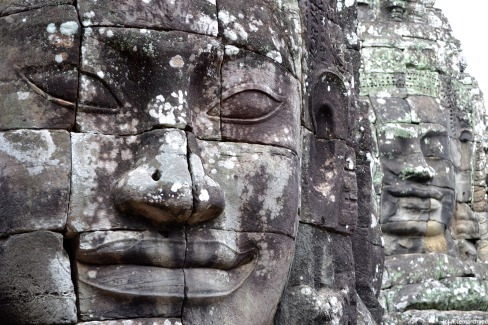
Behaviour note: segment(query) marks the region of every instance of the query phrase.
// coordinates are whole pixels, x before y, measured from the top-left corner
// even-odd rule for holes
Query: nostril
[[[159,181],[161,177],[161,173],[157,168],[156,170],[151,176],[154,181]]]

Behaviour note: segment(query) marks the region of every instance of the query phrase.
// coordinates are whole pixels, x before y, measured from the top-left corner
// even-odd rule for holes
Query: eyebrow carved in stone
[[[74,109],[76,106],[76,104],[72,102],[59,98],[52,96],[44,91],[35,84],[22,72],[20,67],[18,65],[14,65],[14,68],[16,72],[21,78],[35,93],[49,101],[55,103],[59,105],[67,108]]]

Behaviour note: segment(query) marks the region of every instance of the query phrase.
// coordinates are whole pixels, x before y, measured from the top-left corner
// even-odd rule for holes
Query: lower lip
[[[442,206],[440,201],[436,199],[432,198],[407,197],[399,197],[398,200],[398,206],[405,209],[410,210],[415,210],[428,212],[429,211],[433,211],[438,209]]]
[[[218,298],[226,296],[237,290],[249,276],[252,272],[256,264],[255,260],[231,270],[223,270],[207,268],[190,268],[172,269],[152,266],[130,265],[87,265],[78,262],[78,278],[81,285],[89,286],[91,290],[118,295],[146,298],[152,298],[170,303],[176,302],[185,298],[193,300],[202,300]]]

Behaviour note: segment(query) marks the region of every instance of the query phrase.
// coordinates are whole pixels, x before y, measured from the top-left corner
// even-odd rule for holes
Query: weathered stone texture
[[[383,320],[385,324],[438,324],[445,320],[467,320],[472,314],[475,320],[483,315],[467,313],[436,313],[426,310],[485,310],[485,265],[476,262],[485,260],[484,232],[486,204],[486,149],[486,117],[482,97],[474,79],[464,72],[467,63],[461,58],[460,42],[454,38],[447,20],[438,9],[433,8],[434,1],[381,1],[358,0],[359,34],[362,58],[360,88],[363,106],[369,106],[373,148],[370,158],[372,165],[374,193],[380,200],[379,210],[381,229],[384,234],[386,259],[381,296],[381,303],[388,313]]]
[[[73,6],[62,5],[44,7],[10,15],[0,18],[0,55],[1,59],[0,64],[0,130],[5,130],[27,128],[52,128],[71,129],[74,123],[78,83],[78,72],[80,40],[81,30],[76,10]]]
[[[0,235],[37,230],[48,230],[63,231],[66,222],[70,189],[71,158],[70,137],[68,132],[59,130],[14,130],[0,133]]]
[[[176,2],[168,0],[143,2],[128,0],[111,0],[102,2],[83,0],[79,0],[77,4],[84,27],[97,26],[124,26],[134,28],[144,28],[160,30],[176,30],[212,36],[217,36],[218,28],[216,2],[200,0],[188,2]]]
[[[71,324],[77,321],[76,297],[71,277],[69,258],[63,249],[63,239],[62,235],[46,231],[38,231],[24,234],[14,235],[0,241],[0,293],[0,323],[5,324]]]
[[[200,325],[205,324],[378,324],[383,312],[378,300],[383,264],[383,244],[379,227],[371,176],[374,140],[367,116],[389,108],[379,101],[358,107],[360,55],[355,2],[346,0],[277,0],[159,1],[19,0],[0,3],[0,144],[0,257],[7,262],[0,265],[0,323],[49,323],[116,324]],[[404,100],[402,107],[421,130],[425,123],[447,125],[414,112],[416,105]],[[456,166],[456,178],[467,181],[471,170],[461,156]],[[458,146],[462,152],[469,151],[473,140],[465,136]],[[429,161],[428,171],[448,166],[442,161]],[[427,88],[405,79],[409,87],[423,94]],[[460,241],[471,237],[460,234],[468,218],[459,217]],[[484,190],[481,160],[477,186]],[[488,240],[488,230],[480,226],[480,237]],[[430,67],[435,56],[431,54],[422,64]],[[444,172],[441,182],[455,174]],[[419,53],[410,53],[412,65]],[[448,224],[440,213],[437,222]],[[451,195],[458,187],[445,188]],[[392,118],[384,123],[399,123]]]
[[[182,325],[181,319],[175,318],[141,318],[139,319],[110,320],[102,321],[96,321],[80,322],[76,324],[93,325]]]

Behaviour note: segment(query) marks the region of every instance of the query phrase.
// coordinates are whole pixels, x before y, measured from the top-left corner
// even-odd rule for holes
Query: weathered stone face
[[[300,88],[295,74],[299,43],[289,54],[288,36],[279,49],[258,26],[238,37],[244,37],[245,46],[232,37],[232,30],[224,31],[230,45],[225,46],[216,39],[216,8],[208,4],[188,6],[173,14],[169,3],[165,7],[163,19],[152,17],[151,10],[128,3],[100,6],[80,2],[83,29],[78,107],[76,121],[77,132],[71,135],[73,152],[72,191],[67,227],[69,236],[77,236],[75,253],[79,294],[80,320],[99,320],[107,318],[179,317],[189,324],[208,323],[215,319],[225,319],[227,323],[268,323],[272,318],[285,283],[292,257],[298,208],[298,168],[300,108]],[[299,21],[285,21],[298,8],[290,2],[281,9],[277,3],[268,3],[269,8],[284,12],[275,24],[299,28]],[[218,15],[222,23],[237,28],[238,9],[230,6]],[[268,47],[269,57],[255,55],[252,50]],[[187,18],[192,15],[194,23],[182,23],[180,14]],[[164,33],[157,28],[181,29]],[[120,9],[136,8],[131,15]],[[245,297],[256,296],[252,303]],[[264,24],[258,16],[255,24]],[[112,7],[114,15],[107,14]]]
[[[9,262],[0,264],[0,286],[7,296],[0,298],[0,305],[7,306],[0,322],[119,324],[242,324],[301,323],[301,313],[315,310],[310,322],[354,323],[357,316],[356,303],[364,319],[380,318],[376,291],[382,255],[377,228],[370,232],[369,225],[377,223],[369,205],[370,191],[358,191],[358,181],[371,184],[366,159],[353,138],[360,63],[355,21],[355,1],[250,0],[245,3],[231,0],[202,1],[60,1],[4,1],[0,6],[0,177],[0,252]],[[371,256],[374,263],[356,267],[354,262],[364,244],[363,261]],[[303,294],[300,307],[287,309],[295,293]],[[36,303],[29,300],[29,286],[35,286]],[[8,275],[18,271],[21,279],[8,283]],[[294,256],[297,231],[302,238]],[[282,297],[290,272],[292,281]],[[20,253],[23,247],[30,249],[25,258]],[[274,316],[280,302],[283,312]],[[361,170],[355,160],[359,153]],[[315,266],[306,270],[309,260]]]
[[[480,137],[484,123],[476,107],[476,91],[471,78],[463,73],[460,63],[458,41],[452,37],[446,21],[440,12],[432,8],[432,3],[399,1],[360,1],[360,28],[363,45],[362,52],[361,91],[370,107],[373,118],[376,146],[373,156],[381,166],[382,174],[377,176],[376,194],[381,197],[381,226],[385,236],[387,254],[417,253],[430,251],[453,252],[449,227],[453,221],[456,204],[470,202],[473,194],[472,168],[475,157],[472,147],[483,141]]]
[[[452,35],[448,22],[439,9],[432,8],[434,1],[420,1],[359,1],[360,37],[362,43],[361,92],[365,107],[369,107],[374,146],[370,161],[376,173],[373,186],[378,199],[385,249],[386,257],[380,301],[387,314],[383,319],[383,324],[425,323],[434,324],[486,317],[485,313],[464,311],[487,311],[483,291],[486,285],[485,265],[477,262],[486,260],[486,154],[486,117],[481,95],[474,79],[464,73],[465,63],[460,56],[460,44]],[[426,310],[436,310],[435,315]]]

